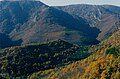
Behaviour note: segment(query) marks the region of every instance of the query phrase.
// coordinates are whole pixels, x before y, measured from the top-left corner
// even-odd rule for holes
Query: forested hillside
[[[119,41],[120,37],[120,30],[115,33],[109,38],[104,41],[98,45],[91,46],[88,51],[90,52],[92,50],[93,53],[91,54],[94,54],[85,59],[78,61],[74,62],[71,64],[64,66],[60,68],[44,71],[42,71],[35,73],[28,77],[28,79],[32,79],[35,78],[33,79],[41,78],[42,75],[43,77],[43,79],[97,79],[95,78],[100,79],[120,79],[120,39]],[[113,42],[116,40],[117,41],[117,43]],[[119,39],[117,40],[115,39]],[[47,74],[47,78],[46,76]]]
[[[52,73],[48,78],[53,79],[51,78],[58,79],[120,79],[120,39],[119,41],[120,37],[120,30],[115,33],[109,38],[104,41],[100,44],[96,46],[93,46],[94,50],[96,51],[95,54],[92,55],[85,59],[81,61],[78,61],[64,67],[57,71]]]
[[[43,44],[34,45],[30,45],[18,47],[13,47],[4,49],[0,51],[0,75],[4,74],[3,76],[7,74],[5,73],[8,73],[10,77],[14,78],[15,77],[22,77],[20,76],[24,77],[31,74],[31,73],[42,70],[52,69],[56,67],[58,67],[64,65],[64,64],[70,62],[68,63],[72,62],[72,61],[69,56],[74,54],[79,48],[79,46],[71,44],[67,42],[60,40],[56,40],[58,41],[55,41]]]
[[[60,40],[42,44],[34,45],[30,45],[18,47],[13,47],[4,49],[0,51],[0,61],[1,59],[0,66],[1,70],[0,71],[0,76],[4,78],[16,78],[35,79],[60,79],[87,79],[91,78],[96,79],[94,78],[101,79],[119,79],[120,77],[120,34],[120,30],[104,41],[97,45],[87,46],[80,46],[74,45],[64,41]]]

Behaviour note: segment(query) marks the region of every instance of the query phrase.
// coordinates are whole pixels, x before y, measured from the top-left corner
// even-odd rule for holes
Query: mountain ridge
[[[83,4],[79,4],[77,5],[73,5],[63,6],[57,7],[57,6],[55,7],[69,13],[70,14],[74,16],[82,17],[83,18],[89,23],[91,27],[97,27],[101,32],[98,37],[97,39],[100,40],[100,41],[105,39],[109,37],[109,35],[110,35],[116,30],[115,27],[117,22],[120,22],[120,19],[117,18],[120,18],[120,7],[116,6],[106,5],[89,5]]]
[[[46,42],[54,40],[59,39],[67,40],[69,42],[83,44],[81,45],[90,44],[95,44],[99,42],[96,39],[97,35],[98,35],[99,31],[98,29],[93,27],[89,27],[89,23],[88,23],[83,19],[80,16],[79,18],[75,17],[74,17],[66,12],[57,9],[53,7],[48,6],[38,1],[25,1],[27,2],[21,1],[2,1],[3,5],[1,6],[2,11],[0,12],[1,16],[0,23],[0,32],[7,34],[8,34],[13,41],[19,40],[23,40],[21,44],[36,43]],[[7,14],[7,18],[6,16]],[[23,14],[20,14],[21,13]],[[89,31],[91,32],[88,32]]]

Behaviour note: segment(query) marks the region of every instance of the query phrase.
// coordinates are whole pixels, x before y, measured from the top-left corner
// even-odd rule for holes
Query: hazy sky
[[[58,6],[63,5],[76,4],[94,4],[98,5],[96,4],[100,5],[107,4],[111,5],[115,5],[120,6],[120,0],[39,0],[42,2],[46,3],[48,5],[54,6],[58,5],[56,6],[60,5]]]

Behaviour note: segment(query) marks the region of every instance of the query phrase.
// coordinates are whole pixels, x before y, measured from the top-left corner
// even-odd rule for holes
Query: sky
[[[105,5],[103,4],[112,5],[120,6],[120,0],[41,0],[39,1],[43,2],[48,5],[53,6],[60,6],[74,4],[92,4],[95,5],[93,4],[98,5]]]

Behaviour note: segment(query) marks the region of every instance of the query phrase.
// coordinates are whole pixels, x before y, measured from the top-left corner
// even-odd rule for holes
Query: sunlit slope
[[[120,30],[115,33],[109,38],[101,43],[100,45],[94,46],[94,50],[96,51],[95,54],[94,54],[87,58],[81,61],[78,61],[64,67],[59,70],[58,70],[54,72],[50,74],[52,75],[49,75],[48,79],[120,79],[120,39],[119,41],[120,35],[119,37],[120,33]],[[116,43],[114,42],[115,40],[116,42]]]

